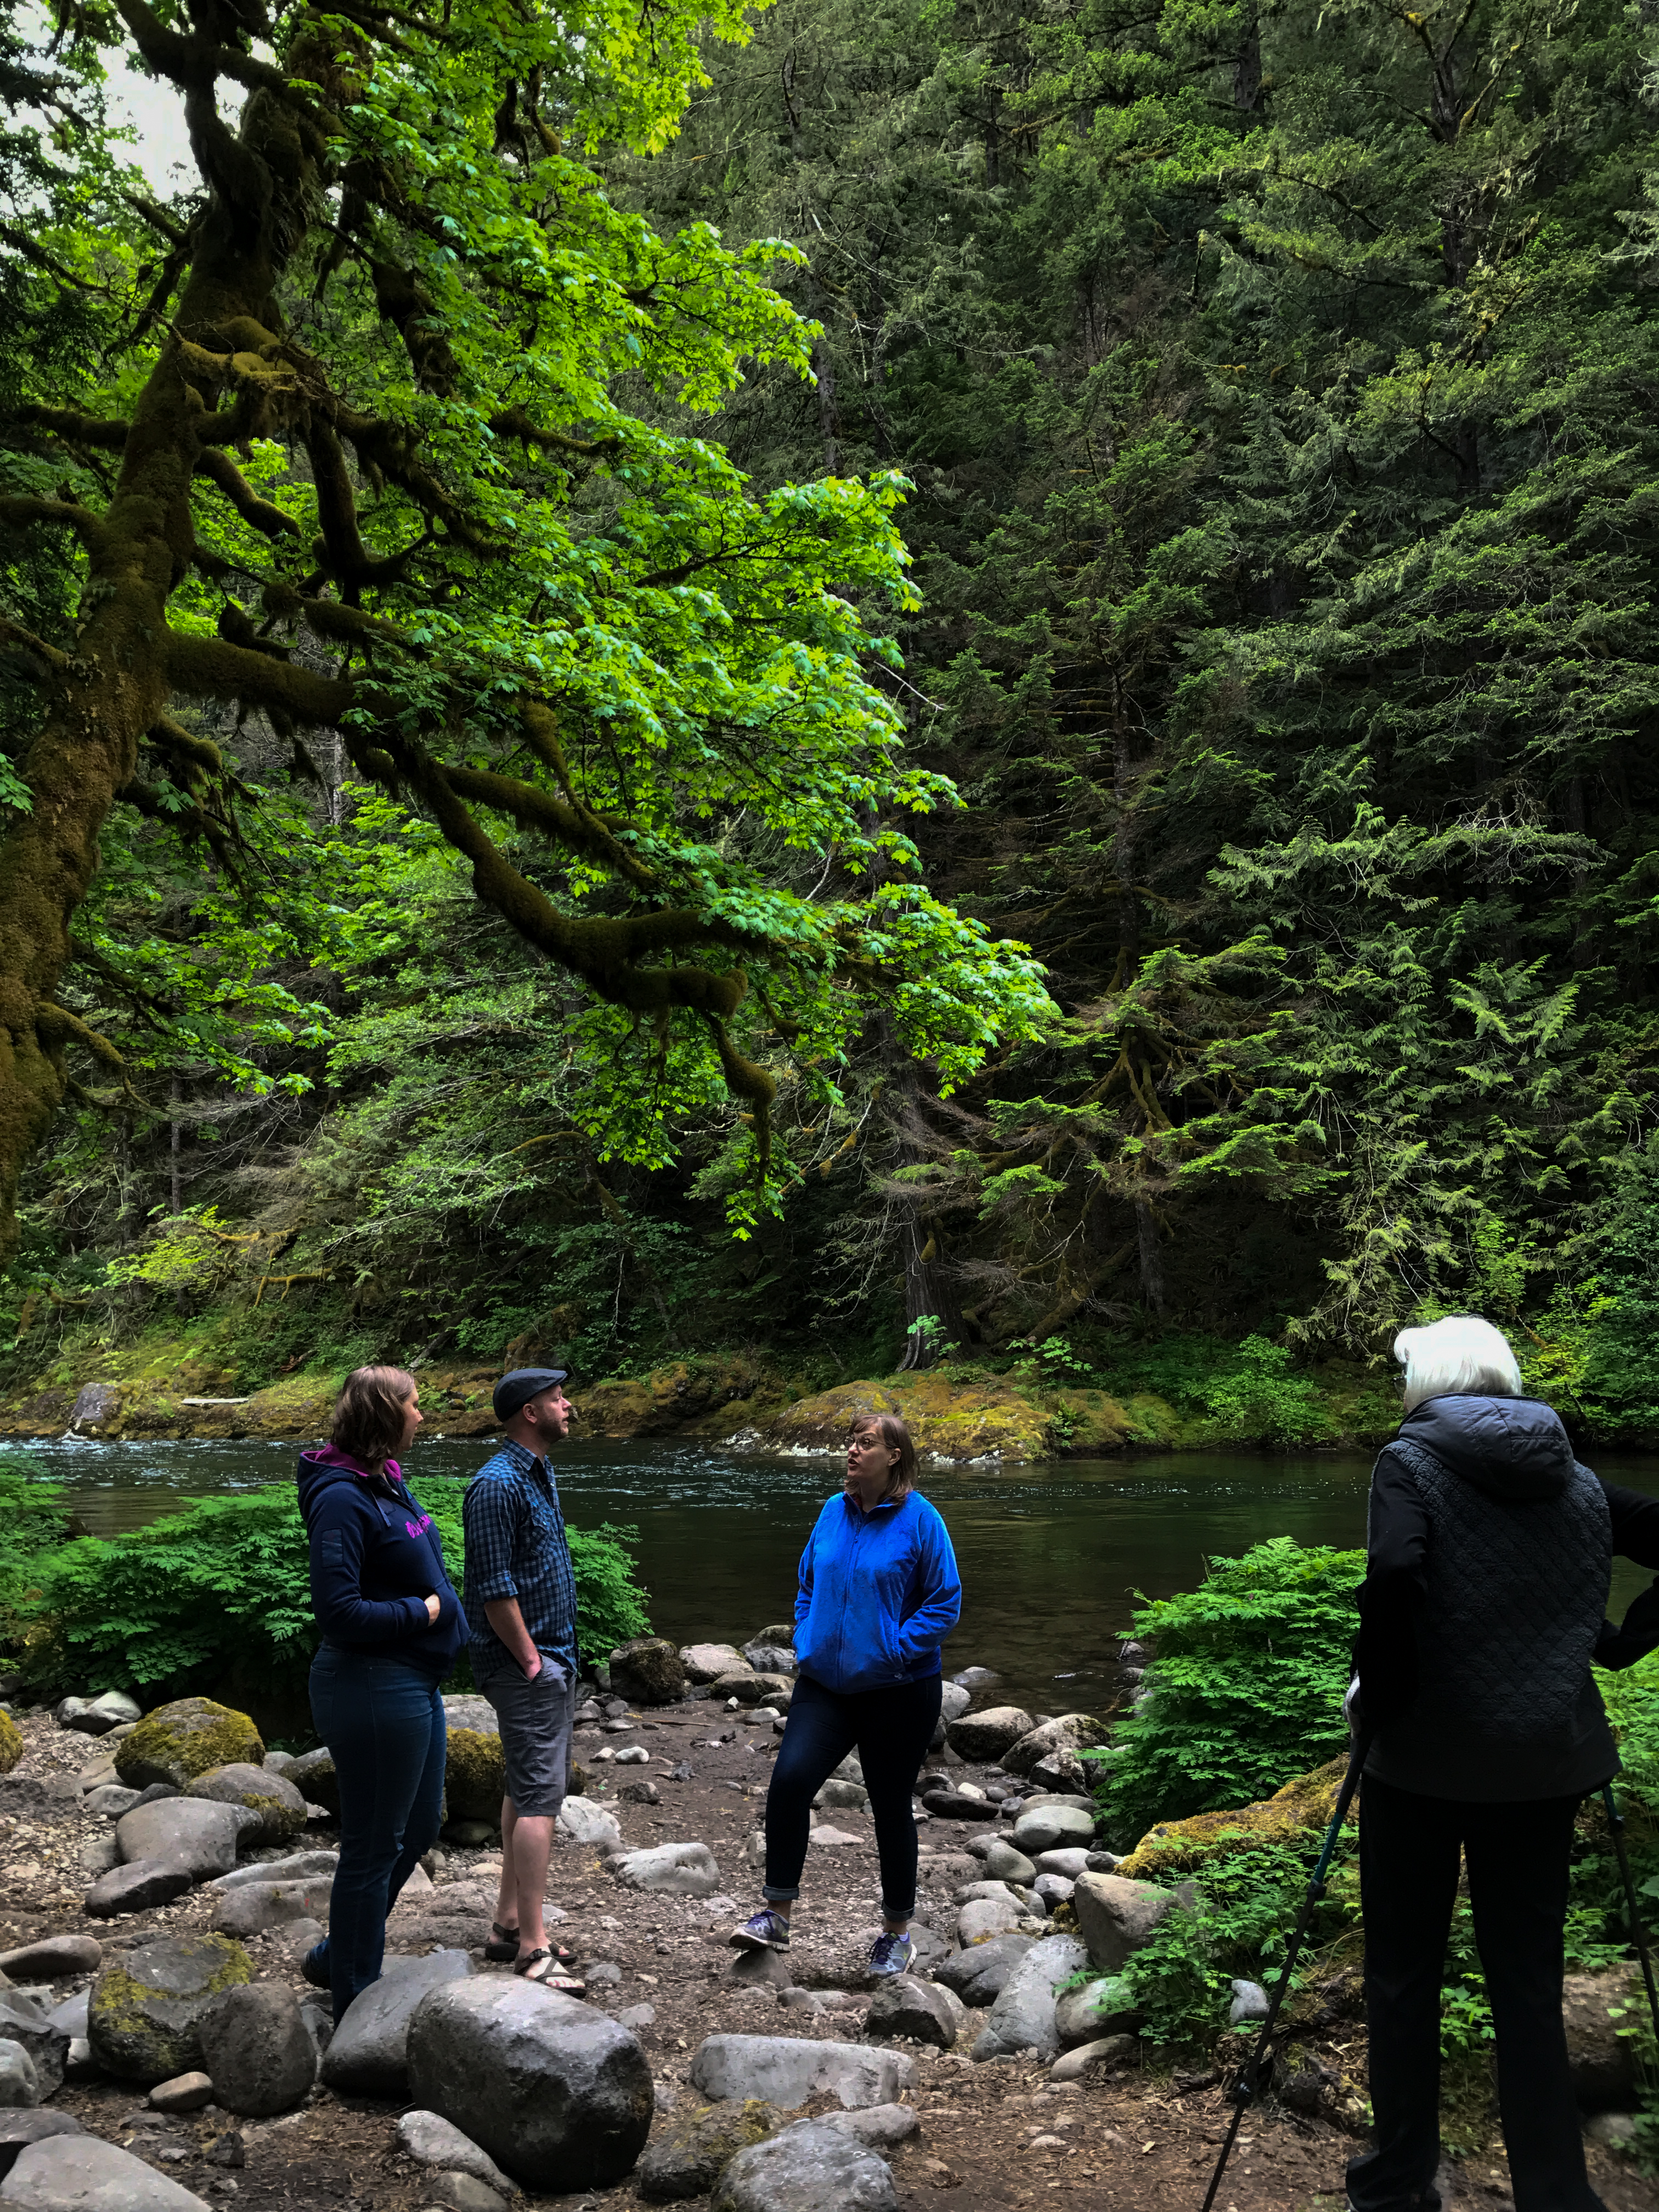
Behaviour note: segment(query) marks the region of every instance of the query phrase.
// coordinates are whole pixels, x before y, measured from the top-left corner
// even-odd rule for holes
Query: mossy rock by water
[[[578,1401],[579,1433],[593,1437],[617,1437],[672,1434],[709,1427],[724,1431],[744,1415],[752,1420],[760,1408],[769,1412],[788,1396],[783,1380],[755,1361],[739,1357],[682,1360],[653,1370],[642,1379],[609,1379],[582,1389]]]
[[[1121,1877],[1134,1880],[1158,1879],[1170,1871],[1189,1871],[1216,1858],[1279,1842],[1297,1834],[1323,1830],[1330,1822],[1349,1761],[1345,1755],[1289,1783],[1268,1799],[1223,1811],[1210,1812],[1153,1827],[1114,1871]],[[1358,1818],[1358,1794],[1349,1819]]]
[[[507,1782],[504,1755],[499,1734],[456,1728],[448,1732],[445,1783],[448,1820],[481,1822],[493,1826],[498,1824]]]
[[[119,1745],[115,1764],[122,1783],[138,1790],[160,1782],[183,1790],[198,1777],[218,1767],[240,1764],[261,1766],[266,1748],[252,1718],[207,1698],[193,1697],[173,1702],[149,1713]]]
[[[24,1739],[15,1722],[9,1714],[0,1712],[0,1773],[10,1772],[23,1753]]]
[[[856,1381],[794,1402],[776,1416],[767,1431],[767,1439],[787,1449],[834,1450],[844,1447],[854,1418],[872,1413],[893,1413],[906,1421],[922,1455],[959,1462],[994,1457],[1016,1462],[1046,1456],[1053,1447],[1049,1413],[1017,1389],[997,1378],[969,1381],[931,1374],[886,1382]]]
[[[148,2085],[203,2067],[199,2026],[209,2008],[225,1990],[253,1979],[253,1960],[240,1943],[223,1936],[164,1935],[106,1962],[94,1984],[89,1997],[88,2037],[97,2062],[109,2073]]]

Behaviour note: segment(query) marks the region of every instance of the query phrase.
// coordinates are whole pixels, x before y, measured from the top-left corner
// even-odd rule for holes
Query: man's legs
[[[1563,1932],[1568,1899],[1570,1852],[1578,1798],[1558,1798],[1528,1802],[1462,1806],[1466,1856],[1477,1941],[1496,2030],[1500,2108],[1516,2212],[1601,2212],[1601,2202],[1587,2180],[1580,2121],[1571,2087],[1562,2010]]]
[[[1461,1805],[1395,1788],[1366,1776],[1361,1789],[1360,1847],[1370,2093],[1374,2115],[1374,2148],[1347,2166],[1347,2191],[1355,2212],[1401,2212],[1414,2205],[1432,2212],[1440,2202],[1432,2183],[1439,2161],[1439,2007],[1443,1960],[1459,1872]]]
[[[765,1807],[766,1864],[763,1896],[775,1912],[787,1922],[799,1890],[808,1844],[811,1801],[823,1784],[853,1748],[857,1736],[855,1700],[832,1692],[806,1676],[796,1679],[784,1733],[770,1779]]]
[[[939,1719],[942,1700],[942,1676],[936,1674],[921,1682],[866,1692],[859,1699],[858,1750],[874,1823],[881,1874],[884,1926],[890,1934],[903,1935],[915,1909],[918,1849],[911,1796]]]
[[[547,1945],[544,1905],[555,1822],[554,1815],[518,1815],[510,1796],[501,1801],[502,1868],[496,1918],[503,1929],[517,1928],[520,1955]]]
[[[555,1821],[568,1779],[574,1689],[557,1663],[545,1661],[540,1674],[529,1682],[516,1666],[493,1674],[482,1687],[498,1716],[508,1787],[502,1803],[502,1863],[496,1917],[502,1930],[518,1930],[520,1959],[549,1946],[545,1929],[544,1899]]]

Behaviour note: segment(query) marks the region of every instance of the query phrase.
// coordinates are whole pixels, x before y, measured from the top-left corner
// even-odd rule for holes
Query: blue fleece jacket
[[[297,1475],[300,1506],[309,1533],[310,1579],[314,1614],[326,1642],[368,1656],[394,1658],[442,1680],[454,1666],[465,1627],[460,1603],[448,1577],[438,1531],[406,1485],[394,1461],[379,1473],[369,1471],[330,1445],[301,1454]],[[431,1593],[441,1601],[437,1620],[430,1623],[424,1600]]]
[[[825,1504],[801,1559],[796,1609],[795,1652],[799,1670],[833,1692],[853,1692],[923,1680],[941,1671],[939,1646],[960,1616],[961,1585],[948,1531],[937,1510],[915,1492],[865,1513],[854,1499],[843,1494]]]

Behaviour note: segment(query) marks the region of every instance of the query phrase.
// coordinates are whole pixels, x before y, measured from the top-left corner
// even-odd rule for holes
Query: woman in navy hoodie
[[[916,1449],[903,1421],[885,1414],[856,1420],[848,1445],[845,1489],[823,1507],[800,1561],[794,1638],[798,1676],[766,1801],[764,1905],[730,1939],[737,1948],[786,1950],[807,1850],[812,1798],[837,1766],[856,1747],[871,1803],[881,1874],[883,1925],[870,1954],[869,1972],[880,1977],[904,1973],[916,1955],[908,1927],[915,1905],[919,1850],[910,1796],[941,1713],[941,1644],[960,1616],[961,1588],[950,1536],[938,1511],[915,1490]]]
[[[381,1365],[357,1370],[347,1379],[335,1409],[330,1444],[301,1453],[297,1474],[301,1508],[309,1533],[311,1592],[322,1639],[309,1677],[313,1719],[335,1763],[341,1806],[341,1851],[331,1895],[329,1936],[307,1955],[306,1978],[331,1990],[337,2024],[358,1993],[380,1977],[386,1915],[415,1866],[438,1835],[445,1777],[446,1724],[439,1686],[453,1668],[465,1628],[459,1602],[447,1575],[437,1530],[403,1480],[395,1453],[407,1450],[422,1420],[415,1378],[404,1370]]]

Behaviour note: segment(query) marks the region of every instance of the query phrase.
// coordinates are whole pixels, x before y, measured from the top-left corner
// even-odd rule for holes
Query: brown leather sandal
[[[514,1967],[515,1975],[557,1993],[580,1997],[586,1994],[586,1983],[559,1971],[552,1951],[548,1947],[539,1947],[519,1958]]]

